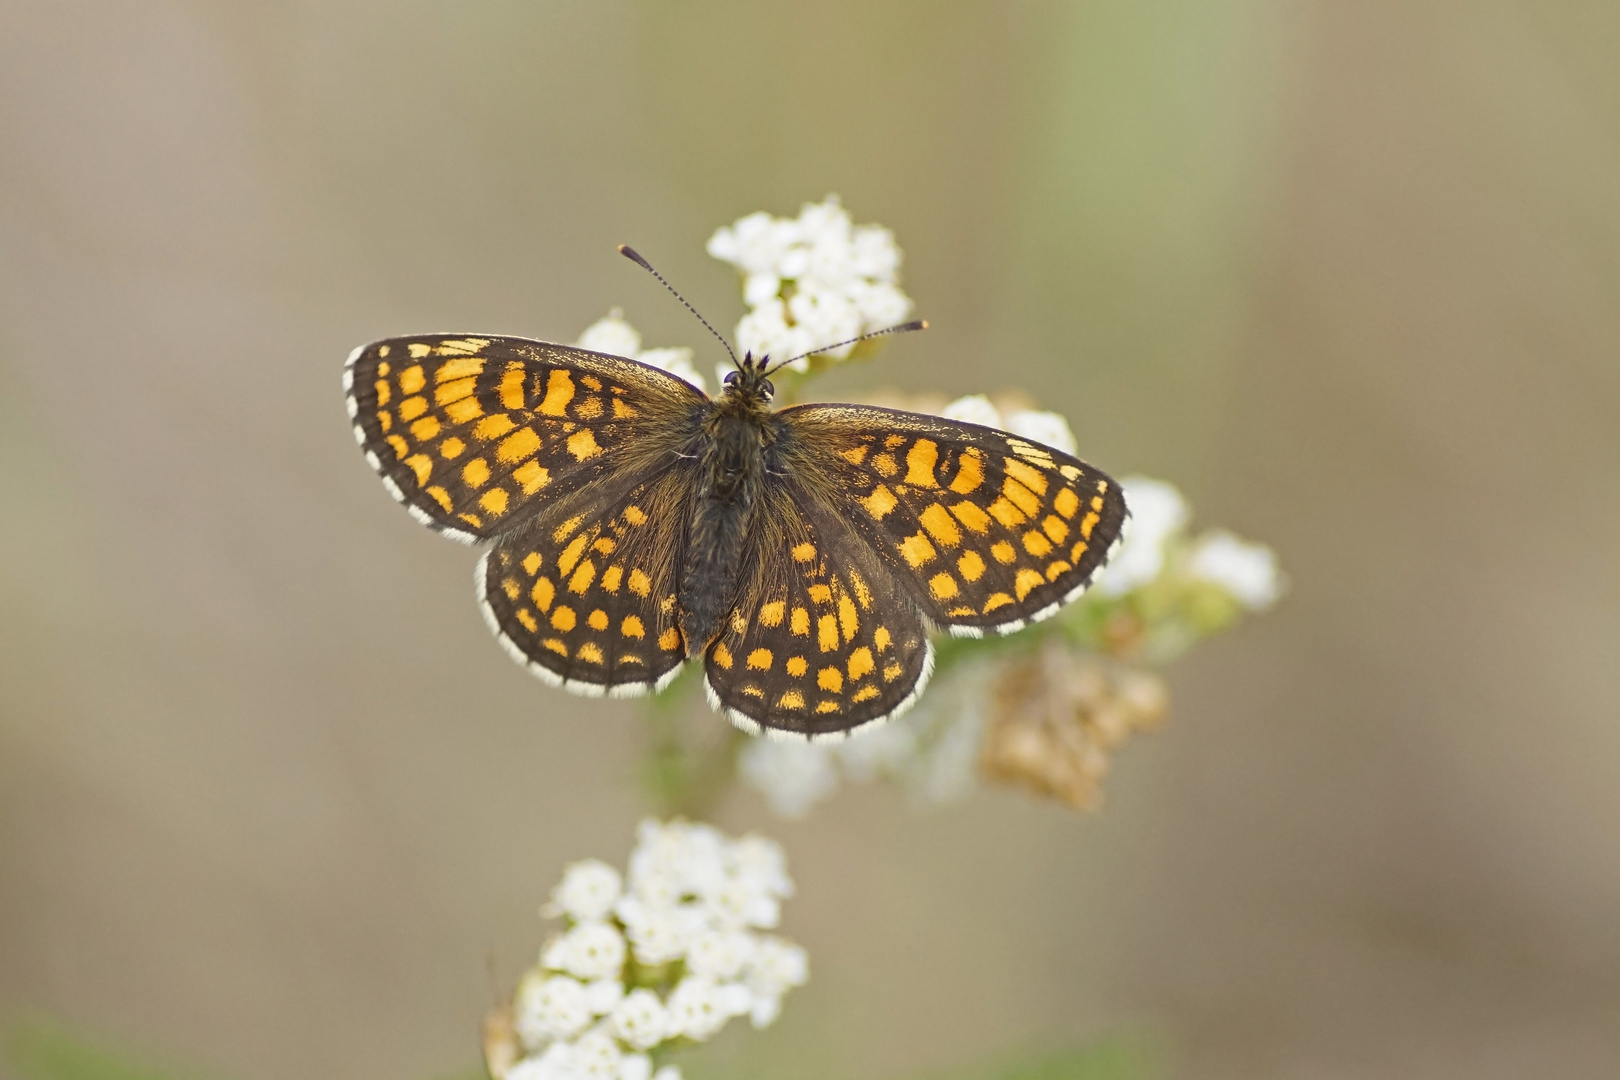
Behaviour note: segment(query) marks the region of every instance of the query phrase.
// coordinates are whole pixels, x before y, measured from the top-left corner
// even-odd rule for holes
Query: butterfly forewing
[[[838,511],[814,493],[787,480],[763,496],[754,516],[738,605],[707,652],[706,669],[711,700],[737,724],[756,733],[762,728],[814,737],[839,734],[903,711],[923,688],[933,659],[921,619],[896,580]]]
[[[801,471],[831,477],[830,496],[906,588],[917,608],[933,623],[959,634],[1008,633],[1049,615],[1083,591],[1119,537],[1127,513],[1122,493],[1113,479],[1072,456],[1006,432],[913,413],[854,405],[813,405],[786,409],[779,415],[790,424],[805,462]]]
[[[654,462],[705,398],[683,381],[642,364],[580,349],[517,338],[462,335],[429,335],[379,341],[354,351],[343,377],[355,436],[389,491],[422,522],[464,543],[499,536],[520,524],[541,505],[593,481]]]
[[[541,678],[580,693],[637,696],[661,687],[677,672],[687,654],[677,609],[677,570],[683,543],[684,511],[694,490],[691,464],[676,461],[649,479],[587,486],[548,505],[530,524],[503,539],[480,562],[478,582],[487,620],[507,651]]]

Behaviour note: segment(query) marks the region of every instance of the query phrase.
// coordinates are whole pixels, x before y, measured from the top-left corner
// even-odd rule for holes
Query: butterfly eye
[[[723,380],[724,386],[731,387],[736,385],[740,377],[740,373],[736,371],[731,371],[724,376]]]
[[[764,397],[766,401],[770,401],[774,396],[774,387],[769,379],[762,381],[761,388]]]

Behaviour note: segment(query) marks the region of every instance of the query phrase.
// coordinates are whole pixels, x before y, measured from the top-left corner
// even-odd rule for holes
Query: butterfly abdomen
[[[757,417],[717,410],[705,427],[696,498],[691,515],[679,597],[689,655],[699,653],[721,629],[721,620],[734,606],[741,576],[744,546],[765,474],[764,428]]]

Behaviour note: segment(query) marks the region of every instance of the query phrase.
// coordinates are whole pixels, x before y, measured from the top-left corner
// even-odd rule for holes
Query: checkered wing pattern
[[[545,681],[587,695],[638,696],[663,687],[678,671],[687,653],[677,610],[677,575],[684,539],[685,510],[692,497],[696,473],[690,462],[675,461],[647,480],[632,478],[579,489],[547,505],[528,525],[503,539],[478,563],[477,582],[487,623],[511,656]]]
[[[1084,591],[1120,536],[1128,512],[1118,484],[1102,472],[1065,453],[999,430],[918,414],[855,405],[810,405],[786,409],[778,414],[792,432],[793,473],[829,481],[827,494],[903,585],[907,595],[929,622],[962,636],[1012,632],[1047,617]]]
[[[813,486],[786,479],[763,494],[753,519],[738,603],[720,635],[709,645],[705,661],[710,701],[741,728],[840,738],[851,729],[903,712],[922,690],[932,666],[932,652],[922,623],[900,580],[886,568],[844,515]]]
[[[688,418],[708,400],[684,381],[631,360],[528,339],[483,336],[428,335],[378,341],[354,351],[344,372],[344,384],[355,436],[388,491],[425,525],[466,544],[511,532],[549,502],[594,481],[654,470],[672,446],[691,433]]]

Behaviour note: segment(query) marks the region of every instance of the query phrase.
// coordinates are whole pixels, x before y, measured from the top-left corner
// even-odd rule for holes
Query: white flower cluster
[[[1000,429],[1072,454],[1077,453],[1077,443],[1067,420],[1056,412],[1021,409],[1002,411],[985,395],[971,395],[954,400],[939,413],[946,418]]]
[[[625,320],[621,309],[613,308],[610,313],[587,328],[576,343],[580,347],[593,351],[633,359],[668,372],[688,382],[701,391],[708,392],[703,378],[693,364],[693,349],[686,347],[665,347],[642,349],[642,335]]]
[[[750,309],[736,327],[738,346],[756,356],[768,355],[780,361],[900,323],[912,312],[912,302],[898,286],[901,253],[890,230],[874,225],[855,226],[835,195],[818,204],[805,204],[797,218],[777,218],[765,212],[756,212],[714,232],[706,247],[711,256],[734,265],[743,276],[744,298]],[[853,346],[845,345],[820,354],[837,360],[848,356]],[[808,370],[807,358],[792,365],[795,370]]]
[[[748,1015],[757,1028],[775,1020],[785,991],[808,981],[808,961],[802,947],[759,931],[778,925],[781,900],[794,891],[780,846],[756,835],[731,840],[710,826],[679,821],[663,823],[648,819],[641,824],[626,878],[606,864],[592,859],[569,866],[545,913],[567,917],[568,929],[545,945],[538,964],[521,980],[513,1005],[513,1028],[526,1055],[506,1072],[505,1080],[679,1080],[679,1071],[669,1064],[654,1072],[651,1052],[676,1040],[706,1041],[734,1017]]]
[[[1163,574],[1191,515],[1181,491],[1168,482],[1133,475],[1120,481],[1131,513],[1130,527],[1123,544],[1099,576],[1095,587],[1106,596],[1120,596],[1156,580]],[[1225,530],[1211,530],[1192,539],[1181,556],[1180,569],[1190,577],[1219,587],[1250,611],[1261,611],[1271,606],[1282,596],[1286,583],[1273,550],[1265,545],[1246,541]]]
[[[743,780],[761,794],[777,816],[799,819],[835,793],[842,780],[861,783],[877,779],[895,780],[920,804],[940,804],[958,800],[972,792],[988,706],[986,683],[991,665],[973,662],[949,671],[913,709],[886,724],[865,727],[840,742],[760,739],[750,740],[739,753],[738,768]]]

